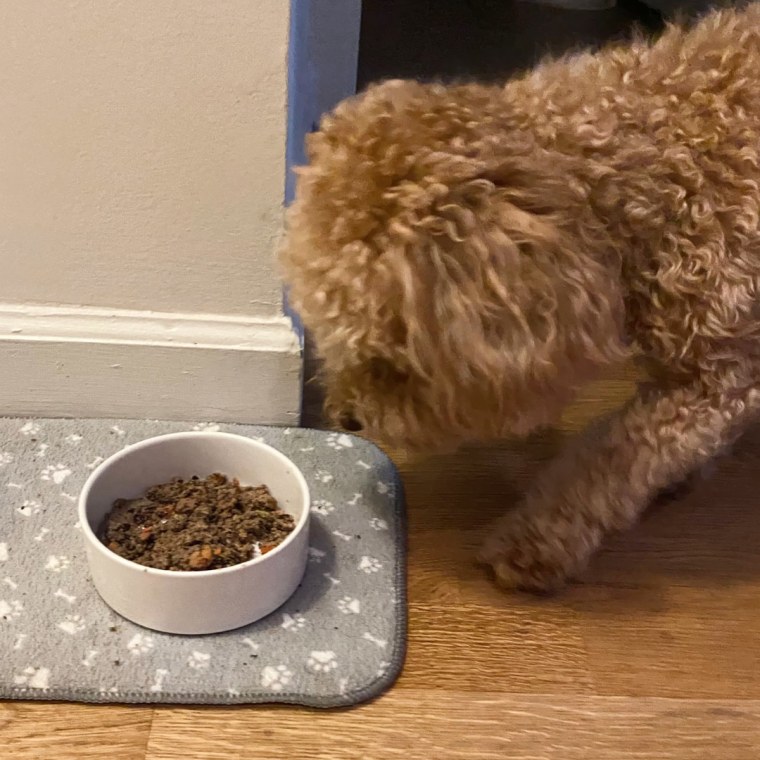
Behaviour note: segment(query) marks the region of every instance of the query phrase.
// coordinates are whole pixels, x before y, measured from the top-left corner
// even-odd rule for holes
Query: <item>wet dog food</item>
[[[148,567],[176,571],[201,571],[233,566],[270,551],[285,539],[296,526],[293,517],[281,510],[266,486],[241,486],[238,481],[217,473],[205,478],[178,479],[149,488],[141,498],[117,500],[105,520],[102,533],[103,544],[122,557]]]

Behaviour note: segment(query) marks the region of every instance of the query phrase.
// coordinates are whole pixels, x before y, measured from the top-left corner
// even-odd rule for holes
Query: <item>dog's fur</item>
[[[282,257],[291,297],[324,359],[327,407],[337,418],[350,413],[369,434],[389,444],[431,449],[528,430],[552,422],[577,387],[605,366],[635,352],[647,357],[656,380],[625,408],[567,447],[518,507],[507,513],[481,554],[504,586],[551,590],[582,569],[607,532],[630,525],[658,491],[678,482],[730,444],[760,408],[760,4],[744,10],[714,13],[690,30],[672,26],[654,44],[643,41],[546,63],[501,87],[388,82],[340,105],[308,142],[310,165],[302,170]]]

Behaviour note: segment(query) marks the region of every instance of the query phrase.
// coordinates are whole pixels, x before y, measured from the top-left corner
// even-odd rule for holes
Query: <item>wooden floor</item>
[[[0,703],[0,744],[5,758],[30,760],[104,758],[123,760],[240,760],[244,758],[350,760],[444,760],[448,758],[544,760],[671,760],[758,760],[760,750],[760,432],[749,436],[713,478],[677,501],[656,506],[637,530],[613,540],[583,581],[556,599],[533,599],[499,593],[470,558],[491,519],[514,503],[541,461],[550,455],[560,436],[516,447],[476,450],[423,463],[398,458],[406,483],[410,514],[410,645],[406,669],[395,689],[374,703],[345,712],[316,712],[290,708],[180,709]],[[621,376],[590,390],[568,416],[568,430],[597,412],[614,406],[631,392],[630,377]]]

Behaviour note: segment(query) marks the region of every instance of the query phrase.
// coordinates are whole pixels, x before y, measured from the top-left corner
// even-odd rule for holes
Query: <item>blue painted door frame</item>
[[[361,0],[290,0],[290,22],[288,72],[288,103],[285,198],[286,206],[293,200],[295,185],[292,168],[305,163],[304,140],[306,135],[318,126],[322,114],[330,110],[341,100],[355,93],[361,17]],[[289,309],[285,292],[285,310],[293,320],[294,325],[303,344],[303,330],[298,316]]]

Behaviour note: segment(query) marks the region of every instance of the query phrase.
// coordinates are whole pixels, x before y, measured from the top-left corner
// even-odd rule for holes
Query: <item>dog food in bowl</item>
[[[282,510],[266,486],[241,486],[237,479],[230,480],[224,475],[216,473],[202,479],[196,476],[186,480],[180,478],[148,488],[141,498],[116,500],[105,519],[101,539],[108,548],[119,556],[145,566],[163,570],[180,571],[198,571],[219,569],[243,563],[270,551],[282,542],[295,528],[295,518]]]

